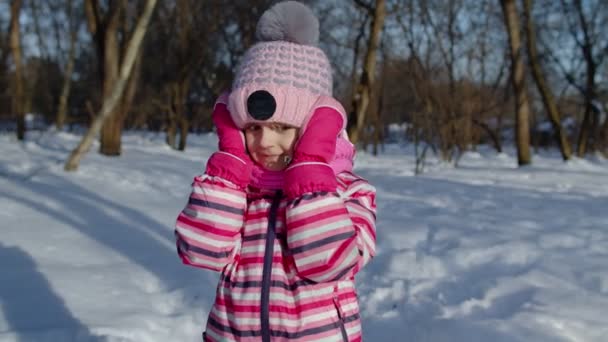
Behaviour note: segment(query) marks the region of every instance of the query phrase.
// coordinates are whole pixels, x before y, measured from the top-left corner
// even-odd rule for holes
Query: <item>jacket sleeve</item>
[[[353,277],[360,269],[368,263],[375,254],[376,235],[375,230],[376,195],[375,188],[366,181],[349,173],[343,173],[344,176],[338,179],[339,187],[345,189],[341,194],[324,192],[308,193],[290,202],[286,209],[287,244],[299,275],[304,278],[317,282],[329,282]]]
[[[175,231],[177,251],[183,262],[188,265],[219,271],[232,261],[240,248],[241,238],[241,229],[243,225],[246,205],[246,193],[233,184],[219,177],[204,175],[195,177],[192,186],[192,191],[187,204],[177,218]]]

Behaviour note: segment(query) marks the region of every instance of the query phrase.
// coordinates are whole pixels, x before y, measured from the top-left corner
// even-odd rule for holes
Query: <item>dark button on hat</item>
[[[276,110],[276,102],[274,98],[268,91],[263,90],[259,90],[254,92],[248,97],[247,102],[247,108],[249,115],[253,118],[257,120],[267,120],[272,117]]]

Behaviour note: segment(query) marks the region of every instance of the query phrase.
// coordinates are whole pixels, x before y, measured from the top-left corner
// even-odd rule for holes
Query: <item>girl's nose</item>
[[[262,127],[261,132],[259,138],[259,142],[260,146],[264,148],[273,146],[275,142],[275,135],[272,129],[271,129],[267,127]]]

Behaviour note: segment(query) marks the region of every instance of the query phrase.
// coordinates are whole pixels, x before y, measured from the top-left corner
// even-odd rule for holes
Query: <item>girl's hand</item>
[[[333,108],[327,107],[322,107],[315,110],[308,121],[294,149],[294,163],[303,162],[316,162],[329,163],[335,155],[337,138],[344,125],[344,119],[343,115]]]
[[[299,197],[305,193],[318,192],[335,192],[337,187],[336,177],[329,163],[334,158],[338,136],[344,127],[346,121],[344,109],[337,101],[331,98],[323,97],[318,100],[319,105],[314,110],[302,129],[303,131],[294,149],[293,161],[290,167],[286,170],[284,190],[289,198]]]
[[[207,163],[206,174],[222,178],[231,182],[241,189],[244,189],[249,183],[251,178],[252,162],[246,152],[244,137],[243,133],[237,128],[232,119],[227,107],[228,94],[224,93],[217,99],[212,115],[212,119],[216,127],[219,140],[218,146],[219,152],[214,153],[209,159]]]
[[[220,151],[230,153],[238,157],[246,156],[245,142],[243,132],[237,128],[232,119],[227,107],[228,93],[223,93],[215,103],[212,115],[212,120],[217,130],[219,140],[218,147]]]

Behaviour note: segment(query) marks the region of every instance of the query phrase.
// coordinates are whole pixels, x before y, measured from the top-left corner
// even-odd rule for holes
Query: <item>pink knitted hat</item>
[[[301,128],[319,96],[332,96],[332,72],[330,63],[324,52],[316,46],[319,38],[319,22],[309,7],[295,1],[285,1],[275,5],[264,13],[257,24],[256,34],[259,41],[246,52],[239,65],[229,98],[228,108],[237,127],[243,129],[249,123],[282,123]]]

